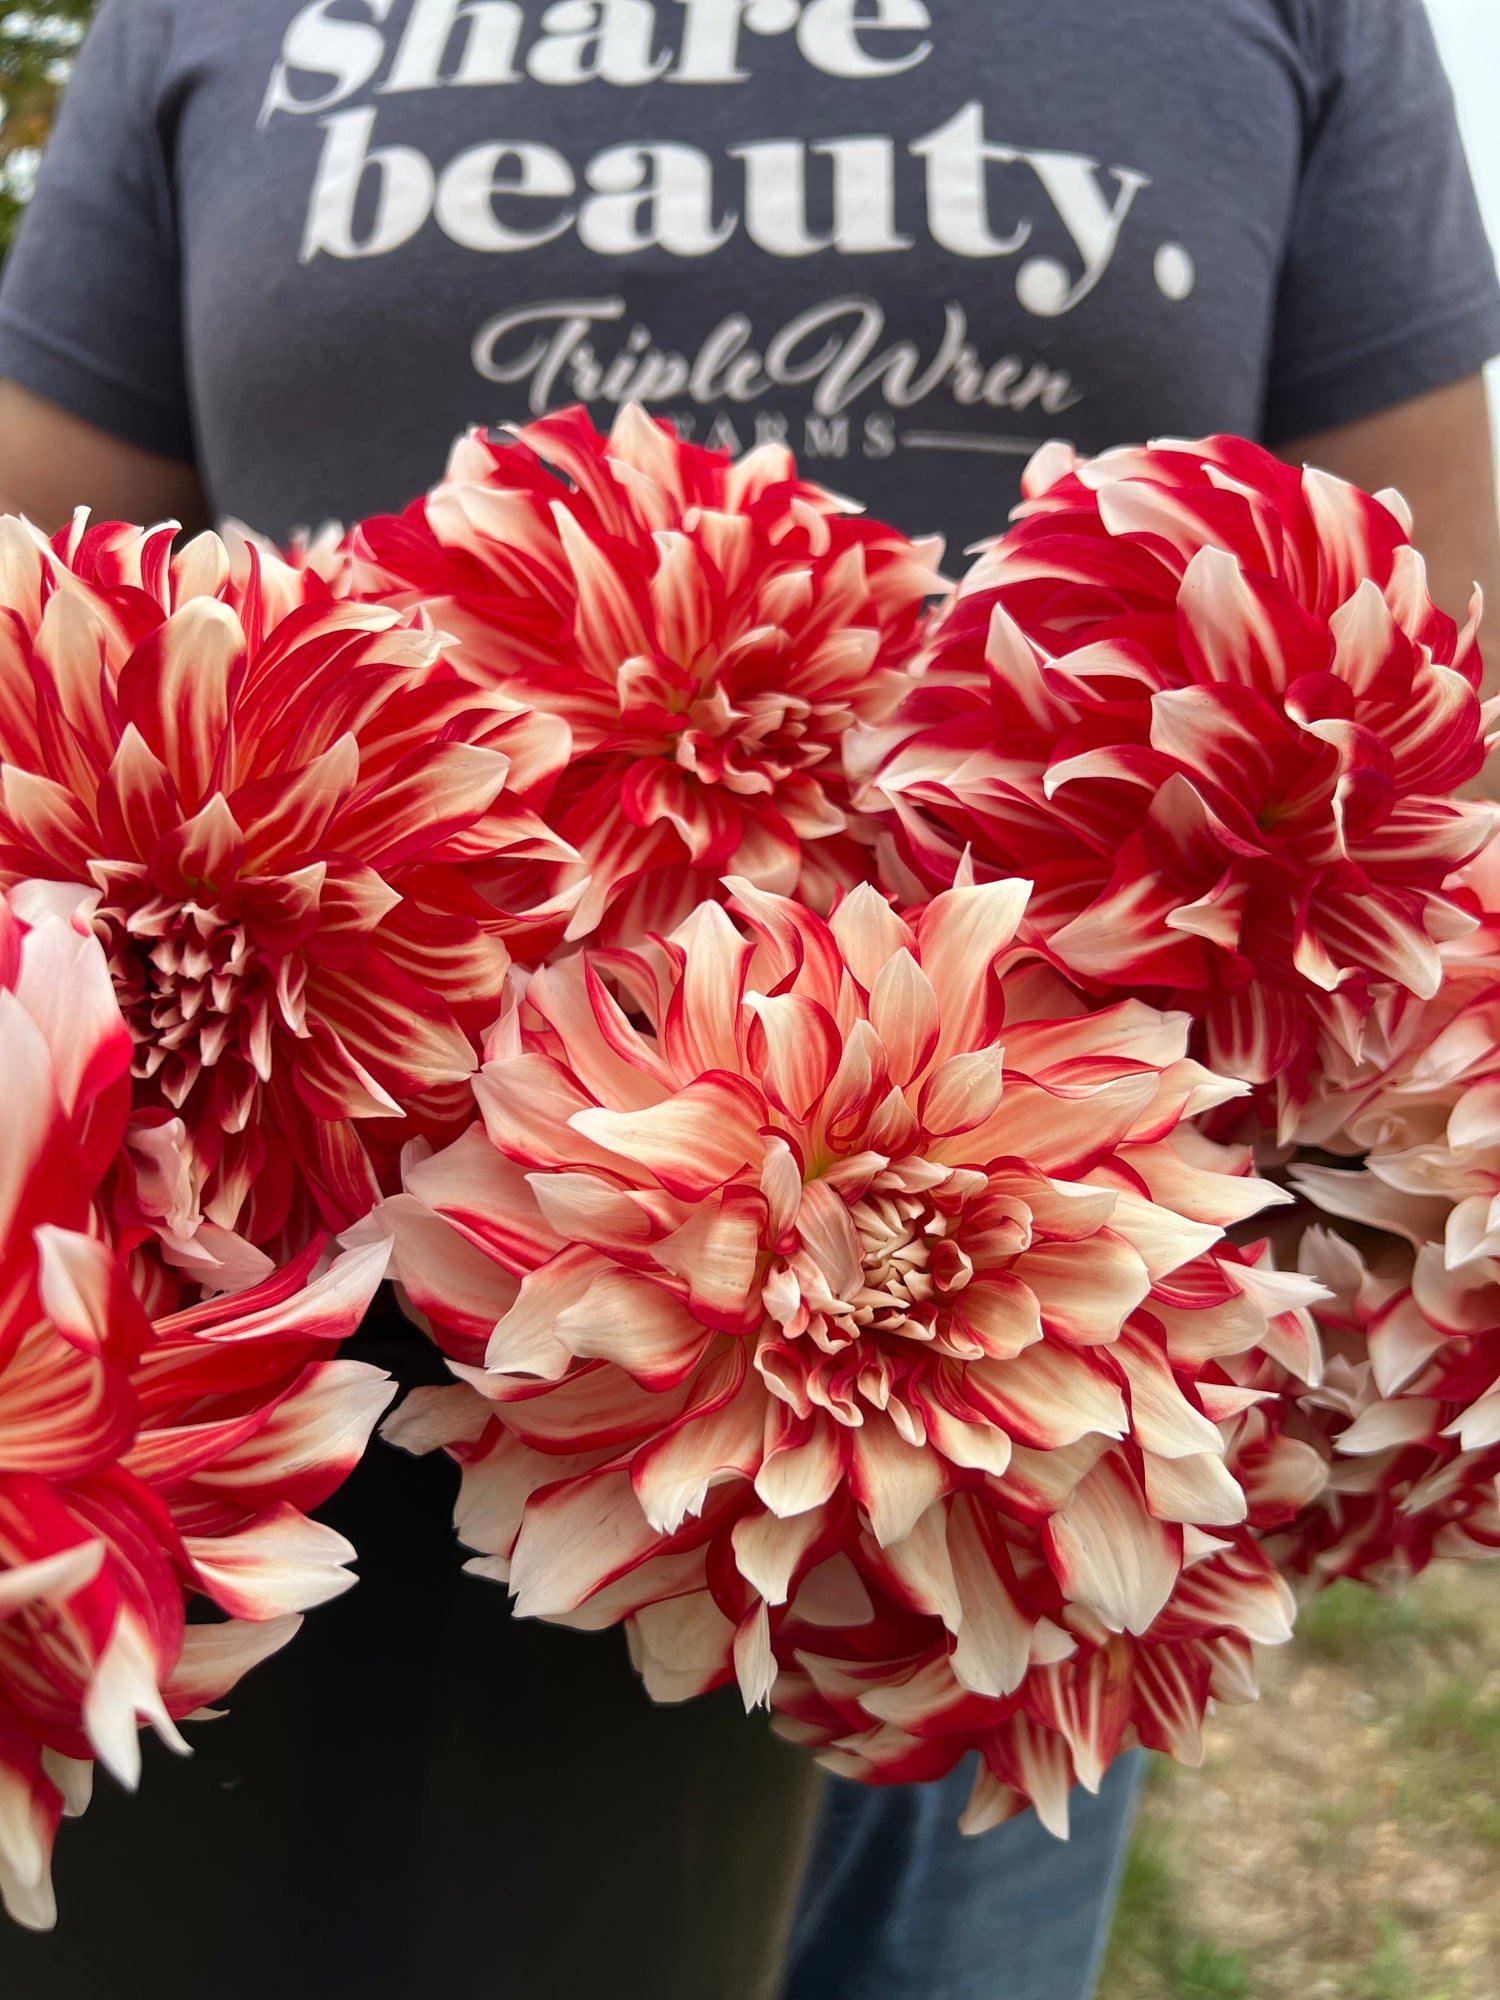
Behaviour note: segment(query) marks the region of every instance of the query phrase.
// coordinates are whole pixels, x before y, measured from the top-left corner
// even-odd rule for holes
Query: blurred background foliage
[[[0,0],[0,256],[8,248],[34,179],[37,163],[76,47],[98,0],[54,0],[43,6],[17,4],[17,0]]]

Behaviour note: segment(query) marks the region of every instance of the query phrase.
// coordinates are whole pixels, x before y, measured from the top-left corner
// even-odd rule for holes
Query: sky
[[[1465,141],[1492,239],[1500,246],[1500,0],[1427,0],[1438,38],[1453,81]],[[1498,362],[1491,370],[1492,399],[1500,412],[1500,366]]]

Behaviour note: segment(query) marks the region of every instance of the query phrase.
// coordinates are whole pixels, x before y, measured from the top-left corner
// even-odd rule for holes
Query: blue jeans
[[[1030,1812],[982,1835],[966,1839],[956,1829],[973,1777],[970,1763],[932,1785],[873,1789],[836,1779],[829,1780],[793,1935],[785,2000],[1091,2000],[1105,1950],[1143,1769],[1144,1755],[1136,1751],[1115,1763],[1096,1798],[1074,1789],[1070,1842],[1055,1841]]]

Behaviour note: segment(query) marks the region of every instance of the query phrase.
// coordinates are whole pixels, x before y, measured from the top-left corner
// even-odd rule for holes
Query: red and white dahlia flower
[[[1310,1159],[1292,1164],[1291,1179],[1322,1213],[1379,1233],[1369,1250],[1378,1267],[1372,1273],[1359,1250],[1321,1231],[1309,1232],[1303,1266],[1321,1278],[1334,1297],[1317,1311],[1330,1347],[1329,1373],[1316,1393],[1301,1399],[1305,1424],[1323,1441],[1332,1468],[1327,1500],[1297,1525],[1279,1559],[1322,1580],[1346,1573],[1382,1582],[1400,1581],[1439,1556],[1476,1557],[1500,1553],[1500,1025],[1500,983],[1478,968],[1451,980],[1436,999],[1404,1021],[1400,1055],[1375,1083],[1336,1099],[1344,1118],[1338,1131],[1318,1134],[1326,1150],[1361,1156],[1353,1170]]]
[[[0,521],[0,888],[32,877],[86,885],[134,1045],[135,1107],[148,1126],[181,1118],[191,1141],[191,1206],[221,1228],[284,1255],[322,1226],[356,1220],[380,1191],[372,1154],[393,1160],[408,1130],[460,1129],[479,1033],[492,1017],[507,961],[488,896],[510,856],[529,864],[567,854],[527,805],[566,757],[566,730],[475,689],[435,662],[437,640],[389,608],[334,602],[318,577],[206,534],[174,556],[172,529],[87,528],[81,519],[49,545],[19,520]]]
[[[1284,1124],[1296,1114],[1319,1033],[1357,1058],[1363,1021],[1383,985],[1430,997],[1440,983],[1439,945],[1471,921],[1444,892],[1445,879],[1476,853],[1494,824],[1494,809],[1451,796],[1481,766],[1491,714],[1481,708],[1477,609],[1463,633],[1433,605],[1400,496],[1371,497],[1315,469],[1297,472],[1246,441],[1221,438],[1079,458],[1049,445],[1031,463],[1015,525],[977,561],[931,637],[925,677],[892,724],[857,747],[863,800],[898,810],[905,857],[927,884],[944,886],[965,848],[979,873],[1035,875],[1033,914],[1068,969],[1096,990],[1156,995],[1202,1019],[1204,1060],[1220,1071],[1277,1087]]]
[[[0,894],[0,1072],[6,1080],[5,1146],[0,1149],[0,1896],[13,1917],[34,1928],[54,1921],[49,1859],[59,1816],[83,1810],[96,1757],[127,1786],[138,1779],[140,1723],[185,1750],[176,1726],[293,1635],[302,1612],[347,1588],[352,1550],[340,1536],[305,1517],[352,1469],[392,1391],[381,1371],[329,1357],[356,1325],[385,1268],[379,1249],[348,1253],[319,1273],[319,1245],[254,1290],[151,1322],[131,1287],[127,1265],[103,1239],[99,1195],[122,1144],[129,1112],[133,1038],[116,1005],[102,946],[51,909],[44,891],[15,898],[37,913],[29,922]],[[223,1622],[186,1625],[185,1605],[201,1595],[225,1614]]]
[[[365,522],[356,536],[359,588],[384,600],[420,602],[457,642],[448,655],[484,685],[568,722],[574,754],[552,800],[549,818],[579,858],[540,872],[533,903],[576,897],[567,936],[631,940],[674,927],[731,872],[826,910],[836,890],[869,876],[871,861],[851,813],[840,750],[850,725],[884,718],[917,643],[922,603],[939,589],[940,542],[915,544],[800,478],[786,449],[767,445],[739,460],[676,440],[669,427],[628,406],[606,440],[579,409],[537,421],[500,446],[475,433],[457,444],[443,482],[400,517]]]
[[[804,1629],[877,1592],[918,1619],[934,1682],[1011,1713],[1037,1692],[1028,1676],[1088,1648],[1144,1640],[1201,1588],[1215,1598],[1204,1644],[1285,1626],[1274,1579],[1238,1533],[1248,1501],[1226,1466],[1223,1422],[1255,1403],[1219,1367],[1310,1294],[1213,1253],[1222,1231],[1278,1197],[1247,1174],[1247,1153],[1210,1144],[1186,1122],[1242,1090],[1185,1058],[1188,1021],[1130,1001],[1090,1012],[1054,970],[1014,944],[1027,885],[1004,881],[948,891],[907,924],[868,886],[843,899],[828,920],[734,881],[742,922],[706,903],[664,944],[572,957],[533,976],[492,1037],[476,1088],[484,1121],[443,1153],[409,1155],[405,1188],[347,1240],[393,1237],[397,1275],[466,1386],[415,1392],[388,1430],[411,1449],[447,1445],[464,1466],[459,1532],[528,1613],[592,1628],[626,1620],[650,1689],[673,1699],[737,1676],[747,1701],[785,1702],[803,1720]],[[1121,1740],[1113,1720],[1069,1768],[1088,1783]],[[898,1677],[890,1651],[875,1652],[870,1692]],[[1193,1566],[1223,1545],[1233,1582]],[[947,1729],[941,1755],[954,1762],[965,1744]],[[1182,1683],[1202,1697],[1209,1668]]]

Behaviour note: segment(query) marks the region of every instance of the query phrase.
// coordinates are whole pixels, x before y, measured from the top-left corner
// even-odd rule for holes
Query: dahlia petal
[[[34,1601],[59,1603],[85,1587],[97,1576],[106,1554],[105,1543],[91,1539],[37,1561],[0,1568],[0,1621]]]
[[[765,1603],[758,1603],[746,1616],[737,1629],[734,1645],[735,1672],[747,1713],[762,1704],[769,1705],[777,1670],[770,1642],[769,1619]]]
[[[964,1133],[984,1124],[997,1111],[1004,1089],[1005,1051],[998,1047],[986,1050],[956,1053],[935,1066],[923,1082],[917,1108],[917,1120],[922,1129],[938,1139]]]
[[[239,619],[229,606],[211,598],[192,598],[150,634],[120,672],[117,696],[125,722],[134,724],[152,751],[169,770],[186,810],[195,813],[215,787],[215,774],[230,737],[230,688],[245,660],[245,637]]]
[[[1055,1728],[1069,1748],[1077,1780],[1088,1792],[1097,1794],[1105,1772],[1118,1754],[1131,1716],[1134,1677],[1126,1650],[1115,1644],[1095,1650],[1083,1663],[1064,1672],[1054,1668],[1044,1672],[1039,1681],[1037,1707],[1046,1723]]]
[[[351,1544],[332,1529],[286,1506],[271,1511],[238,1533],[214,1538],[185,1538],[186,1550],[216,1603],[233,1617],[264,1621],[312,1608],[345,1593],[357,1580],[347,1566],[357,1554]]]
[[[164,1697],[178,1713],[189,1713],[225,1695],[244,1674],[289,1643],[304,1622],[299,1614],[262,1622],[250,1622],[234,1619],[221,1623],[194,1625],[186,1629],[176,1664],[163,1686]]]
[[[511,1583],[517,1616],[557,1617],[580,1607],[590,1595],[652,1554],[658,1540],[640,1505],[627,1474],[606,1469],[541,1491],[529,1503],[512,1558]]]
[[[911,953],[901,948],[882,967],[869,996],[869,1018],[886,1051],[888,1072],[895,1085],[904,1086],[926,1070],[937,1044],[942,1022],[936,990]]]
[[[936,995],[942,1027],[934,1055],[939,1058],[993,1044],[1000,1022],[999,986],[993,975],[994,962],[1014,938],[1026,910],[1031,884],[1013,879],[951,890],[934,898],[923,911],[916,927],[922,968]]]
[[[1110,1631],[1140,1634],[1148,1630],[1168,1600],[1180,1572],[1180,1543],[1147,1512],[1141,1492],[1114,1454],[1102,1460],[1075,1488],[1044,1530],[1051,1563],[1068,1597],[1091,1608]]]
[[[493,805],[506,785],[511,762],[501,753],[471,744],[454,743],[424,750],[408,758],[383,780],[348,802],[336,819],[336,844],[343,851],[359,855],[367,866],[383,873],[440,848],[460,834]]]
[[[1134,1243],[1108,1229],[1078,1243],[1034,1246],[1015,1260],[1013,1274],[1031,1289],[1041,1303],[1043,1325],[1062,1339],[1088,1345],[1114,1341],[1126,1317],[1149,1295],[1152,1279],[1145,1261]],[[1207,1236],[1210,1243],[1217,1240],[1217,1230]]]
[[[1480,1398],[1444,1429],[1444,1436],[1456,1436],[1463,1452],[1478,1452],[1487,1450],[1500,1441],[1500,1388]],[[1346,1448],[1341,1437],[1340,1449]]]
[[[972,1788],[964,1811],[959,1820],[959,1831],[966,1836],[977,1836],[1007,1822],[1026,1810],[1030,1802],[1024,1794],[998,1779],[982,1761],[976,1766]]]
[[[1221,1239],[1222,1231],[1218,1224],[1193,1220],[1167,1205],[1145,1199],[1127,1189],[1121,1189],[1111,1215],[1109,1234],[1125,1240],[1143,1263],[1150,1283],[1158,1283],[1197,1257],[1212,1249]]]
[[[838,1068],[842,1052],[842,1039],[834,1020],[823,1006],[803,995],[788,994],[769,997],[752,994],[745,999],[756,1020],[750,1039],[750,1058],[770,1101],[792,1118],[802,1121],[827,1090]]]
[[[158,1680],[162,1670],[147,1634],[132,1613],[122,1612],[95,1670],[83,1703],[83,1719],[90,1745],[98,1759],[125,1789],[134,1790],[139,1782],[141,1764],[137,1719],[150,1722],[166,1745],[180,1754],[190,1754],[168,1712]]]
[[[638,1034],[591,964],[575,957],[539,971],[527,987],[527,1001],[553,1026],[565,1045],[573,1073],[591,1096],[618,1109],[643,1108],[659,1102],[676,1088],[676,1079],[646,1038]]]
[[[88,820],[71,793],[62,783],[8,762],[0,767],[0,835],[9,830],[11,840],[23,843],[39,857],[46,856],[71,880],[85,875],[94,843]]]
[[[1038,1728],[1024,1712],[1015,1716],[1002,1731],[1005,1742],[1004,1763],[1013,1776],[1016,1788],[1029,1798],[1040,1823],[1059,1840],[1069,1838],[1069,1793],[1074,1774],[1069,1751],[1064,1739],[1050,1730]]]
[[[575,1356],[558,1331],[558,1320],[567,1309],[586,1299],[597,1278],[610,1270],[593,1251],[574,1245],[525,1274],[509,1308],[495,1324],[485,1352],[485,1366],[492,1371],[559,1382],[566,1375]]]
[[[348,731],[297,771],[260,779],[231,794],[228,803],[238,822],[247,828],[247,859],[256,873],[270,873],[288,865],[295,867],[323,846],[330,826],[356,788],[360,769],[360,740]]]
[[[844,1477],[844,1461],[837,1433],[840,1428],[818,1411],[805,1420],[794,1420],[795,1427],[775,1436],[768,1422],[765,1457],[753,1483],[758,1498],[777,1517],[787,1519],[811,1512],[830,1500]]]
[[[1185,628],[1184,647],[1197,670],[1210,682],[1264,690],[1277,688],[1313,666],[1325,664],[1329,650],[1326,630],[1269,578],[1247,574],[1232,552],[1206,545],[1195,552],[1188,563],[1177,596],[1177,610]]]
[[[922,1615],[939,1618],[949,1632],[957,1632],[963,1616],[949,1546],[943,1508],[931,1507],[919,1518],[908,1535],[882,1550],[882,1583],[887,1589],[894,1578],[901,1600]],[[909,1727],[910,1711],[884,1704],[870,1712]]]
[[[651,1217],[627,1193],[588,1173],[535,1173],[525,1177],[545,1221],[561,1242],[584,1236],[606,1248],[625,1250],[646,1244],[652,1235]]]
[[[726,1678],[726,1667],[732,1668],[736,1628],[723,1614],[707,1591],[647,1603],[636,1614],[631,1624],[632,1656],[650,1697],[657,1702],[675,1703],[707,1692]]]
[[[294,1394],[280,1402],[252,1438],[194,1474],[197,1486],[208,1494],[252,1511],[272,1500],[284,1497],[297,1506],[317,1505],[336,1488],[361,1457],[376,1424],[392,1400],[396,1386],[383,1371],[354,1361],[331,1361],[308,1369]]]
[[[1378,1453],[1432,1437],[1439,1426],[1441,1405],[1433,1399],[1406,1397],[1393,1402],[1378,1402],[1368,1406],[1337,1438],[1337,1449],[1341,1455],[1354,1456]]]
[[[1142,1743],[1148,1748],[1164,1752],[1183,1764],[1196,1768],[1203,1760],[1202,1718],[1208,1697],[1209,1664],[1204,1658],[1185,1656],[1181,1648],[1148,1645],[1137,1649],[1134,1662],[1134,1718]]]
[[[912,929],[897,916],[883,896],[870,884],[860,883],[841,902],[830,918],[830,926],[851,973],[868,996],[883,969],[899,950],[910,951],[915,941]]]
[[[662,1033],[665,1053],[679,1075],[690,1076],[739,1066],[740,1054],[736,1030],[752,946],[738,931],[720,904],[701,903],[675,935],[684,955],[681,981],[672,998]]]
[[[783,1519],[772,1512],[757,1512],[743,1516],[735,1524],[731,1538],[736,1564],[742,1577],[768,1605],[778,1606],[786,1603],[805,1558],[823,1530],[823,1523],[815,1511]]]
[[[940,1498],[946,1483],[945,1470],[934,1454],[907,1444],[888,1417],[874,1410],[850,1436],[849,1488],[860,1506],[880,1547],[885,1548],[907,1536],[928,1507]]]
[[[46,1039],[57,1091],[64,1111],[71,1115],[81,1102],[96,1099],[129,1071],[132,1053],[131,1037],[117,1005],[107,963],[80,910],[73,919],[32,911],[25,949],[12,986],[17,1000]]]
[[[1148,1509],[1156,1520],[1206,1526],[1237,1526],[1246,1519],[1249,1507],[1245,1493],[1216,1451],[1168,1457],[1155,1456],[1148,1451],[1143,1460],[1143,1482]]]
[[[758,1196],[737,1192],[737,1196],[696,1212],[684,1225],[652,1247],[655,1262],[687,1284],[689,1309],[708,1324],[729,1332],[741,1331],[757,1315],[750,1299],[760,1259],[761,1238],[766,1225],[766,1205]]]
[[[476,1445],[491,1421],[490,1408],[483,1397],[461,1383],[450,1386],[421,1386],[410,1390],[380,1426],[380,1435],[388,1442],[417,1456],[451,1445]]]
[[[38,1253],[38,1289],[44,1311],[59,1331],[87,1352],[99,1353],[109,1336],[117,1281],[117,1262],[109,1249],[93,1238],[44,1224],[33,1233]]]
[[[804,1186],[796,1224],[799,1236],[835,1297],[848,1297],[860,1284],[863,1260],[847,1204],[825,1180],[809,1182]]]
[[[719,1366],[706,1368],[694,1385],[692,1402],[683,1416],[636,1452],[631,1462],[631,1479],[641,1506],[654,1529],[665,1537],[675,1534],[687,1517],[701,1515],[710,1485],[736,1475],[748,1480],[758,1469],[762,1453],[764,1425],[764,1394],[758,1383],[743,1391],[745,1367],[742,1348],[737,1345]]]
[[[672,1388],[695,1367],[712,1335],[685,1306],[659,1285],[621,1269],[597,1267],[581,1295],[562,1305],[552,1322],[552,1333],[575,1358],[610,1360],[643,1386],[654,1389]]]
[[[1002,1476],[1008,1468],[1012,1453],[1010,1437],[990,1423],[963,1420],[935,1399],[918,1399],[929,1445],[956,1467],[984,1472],[996,1477]]]
[[[1010,1360],[1044,1338],[1038,1295],[1014,1272],[998,1271],[964,1288],[957,1310],[966,1328],[975,1335],[988,1357],[998,1361]]]
[[[618,1112],[601,1108],[576,1111],[567,1121],[570,1128],[600,1147],[650,1170],[670,1193],[686,1200],[697,1199],[723,1184],[758,1157],[761,1114],[757,1094],[743,1078],[722,1071],[702,1077],[684,1087],[674,1099],[644,1109]]]
[[[1129,1422],[1121,1390],[1081,1354],[1045,1340],[1010,1360],[975,1362],[967,1372],[966,1389],[971,1401],[1019,1442],[1040,1451],[1055,1452],[1092,1435],[1118,1439],[1128,1434]]]
[[[957,1495],[948,1507],[947,1543],[961,1614],[952,1660],[952,1670],[961,1684],[974,1693],[999,1698],[1012,1694],[1021,1685],[1029,1666],[1033,1625],[1013,1599],[1006,1573],[996,1568],[993,1540],[985,1532],[979,1507],[966,1495]]]
[[[341,1253],[318,1276],[284,1297],[285,1287],[274,1279],[268,1287],[210,1302],[195,1313],[196,1329],[219,1343],[245,1342],[278,1335],[293,1335],[304,1341],[340,1342],[354,1334],[389,1267],[390,1245],[383,1240]],[[186,1325],[184,1316],[156,1322],[159,1336],[175,1332]]]
[[[1112,1351],[1128,1384],[1132,1430],[1147,1453],[1171,1460],[1206,1453],[1222,1455],[1225,1444],[1216,1426],[1187,1401],[1163,1349],[1136,1327],[1127,1326]]]
[[[57,1912],[50,1872],[51,1848],[59,1811],[38,1771],[27,1769],[12,1752],[9,1734],[0,1738],[0,1899],[11,1918],[29,1930],[46,1931],[55,1925]],[[17,1744],[20,1756],[27,1753]]]

